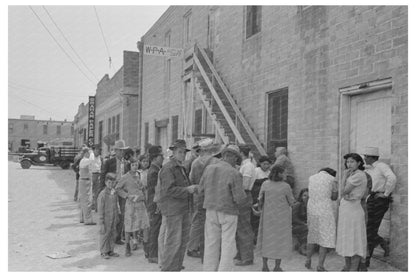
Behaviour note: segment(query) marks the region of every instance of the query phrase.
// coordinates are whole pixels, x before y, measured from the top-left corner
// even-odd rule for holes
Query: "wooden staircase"
[[[215,126],[224,143],[234,143],[238,145],[249,145],[254,153],[262,155],[266,155],[266,151],[248,123],[245,119],[241,111],[213,65],[208,53],[196,43],[192,52],[185,56],[185,74],[192,64],[193,77],[195,82],[196,90],[200,97],[205,107],[212,118]]]

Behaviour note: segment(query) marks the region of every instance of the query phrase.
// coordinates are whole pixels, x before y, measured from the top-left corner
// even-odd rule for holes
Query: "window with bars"
[[[48,134],[48,125],[43,125],[43,134],[46,135]]]
[[[57,125],[56,128],[57,126],[56,130],[56,134],[58,135],[61,135],[61,125]]]
[[[268,94],[268,116],[267,149],[269,153],[274,153],[275,147],[287,147],[288,116],[288,88],[284,88]]]
[[[172,143],[176,141],[178,138],[178,115],[174,116],[172,116]]]
[[[28,129],[28,124],[26,123],[24,123],[23,128],[24,131],[27,131]]]
[[[194,133],[197,134],[201,134],[202,132],[202,122],[203,118],[202,113],[202,108],[195,110],[194,119]]]
[[[248,38],[261,31],[261,6],[247,6],[246,9],[246,38]]]

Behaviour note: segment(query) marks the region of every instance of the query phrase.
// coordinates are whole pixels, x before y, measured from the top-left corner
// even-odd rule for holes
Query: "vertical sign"
[[[92,147],[94,145],[95,129],[95,96],[89,96],[88,115],[88,147]]]

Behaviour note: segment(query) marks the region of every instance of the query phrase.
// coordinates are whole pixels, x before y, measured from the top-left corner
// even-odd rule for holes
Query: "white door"
[[[361,154],[366,146],[377,147],[379,148],[380,158],[378,159],[389,164],[391,156],[391,130],[392,126],[391,121],[391,89],[387,89],[381,91],[353,96],[351,99],[350,136],[350,152],[355,152]],[[379,235],[385,238],[389,238],[390,234],[390,210],[386,212],[379,229]]]
[[[379,147],[380,159],[388,163],[390,162],[391,154],[391,130],[392,126],[391,121],[391,91],[389,89],[381,91],[353,96],[351,97],[350,138],[350,152],[363,153],[364,148],[368,146],[373,147]]]

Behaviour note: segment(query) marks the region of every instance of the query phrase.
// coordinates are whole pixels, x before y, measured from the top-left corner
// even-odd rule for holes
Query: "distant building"
[[[17,152],[20,147],[28,147],[35,150],[39,144],[64,145],[73,145],[74,129],[73,122],[67,121],[43,120],[36,120],[34,116],[29,116],[23,115],[18,119],[8,118],[8,147],[11,152]]]
[[[141,144],[142,150],[150,143],[160,145],[165,149],[177,138],[184,138],[190,145],[202,137],[214,136],[217,141],[249,144],[258,153],[273,153],[277,145],[286,147],[295,168],[296,192],[308,185],[308,177],[324,167],[336,168],[340,177],[344,168],[342,156],[350,152],[361,152],[365,146],[379,146],[382,159],[391,165],[398,178],[391,210],[391,217],[386,217],[391,249],[389,261],[401,269],[407,269],[408,253],[407,225],[408,219],[408,153],[408,121],[408,8],[404,6],[171,6],[141,39],[140,44],[145,46],[143,59]],[[184,49],[181,57],[162,56],[167,52],[155,50],[145,45]]]
[[[107,73],[98,83],[95,96],[96,97],[95,116],[95,143],[101,145],[103,150],[103,154],[106,155],[114,144],[115,140],[121,139],[125,140],[126,144],[131,147],[138,147],[138,135],[139,125],[138,121],[139,109],[138,99],[139,83],[139,52],[123,51],[123,65],[110,79]],[[78,112],[74,118],[75,128],[75,145],[80,146],[87,143],[88,135],[88,101],[86,104],[82,103],[79,107]]]

